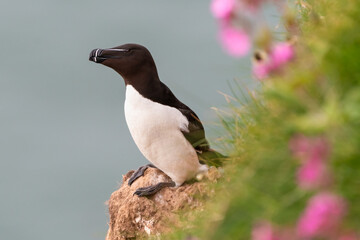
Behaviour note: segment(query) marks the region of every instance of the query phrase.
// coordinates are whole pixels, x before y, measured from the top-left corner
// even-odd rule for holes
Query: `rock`
[[[205,183],[201,182],[187,183],[177,188],[165,188],[154,195],[150,197],[140,197],[133,195],[137,188],[144,187],[156,184],[160,182],[171,181],[169,177],[159,170],[154,168],[149,168],[145,171],[145,175],[136,180],[130,187],[128,184],[128,180],[134,171],[129,172],[123,176],[123,182],[119,189],[112,194],[108,202],[110,218],[108,232],[105,240],[120,240],[141,238],[145,236],[154,235],[159,235],[167,232],[171,230],[170,226],[177,226],[180,212],[185,212],[181,210],[201,209],[203,205],[203,201],[209,194]],[[215,171],[210,169],[210,173]]]

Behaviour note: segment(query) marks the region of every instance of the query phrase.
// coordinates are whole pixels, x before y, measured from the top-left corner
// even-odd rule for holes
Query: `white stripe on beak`
[[[97,62],[97,59],[98,53],[100,49],[97,49],[95,53],[94,61]]]
[[[127,49],[105,49],[103,50],[112,51],[125,52],[130,51]]]

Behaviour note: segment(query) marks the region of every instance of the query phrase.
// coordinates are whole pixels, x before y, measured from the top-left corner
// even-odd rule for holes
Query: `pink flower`
[[[235,57],[240,57],[246,55],[249,51],[251,47],[251,44],[249,36],[242,30],[234,28],[230,26],[223,26],[220,30],[220,32],[219,37],[223,47],[229,55],[231,55]]]
[[[290,140],[290,148],[295,156],[301,160],[303,165],[298,169],[297,177],[298,183],[301,188],[308,189],[324,186],[330,183],[331,177],[326,166],[326,160],[329,151],[329,147],[325,139],[321,137],[317,137],[313,138],[307,137],[301,135],[295,137]]]
[[[305,159],[312,146],[312,142],[311,138],[307,137],[303,135],[297,135],[293,137],[292,137],[290,141],[289,146],[290,149],[294,155],[302,160],[305,156]]]
[[[255,61],[256,60],[253,66],[253,73],[255,77],[259,79],[263,79],[267,77],[270,73],[281,70],[281,69],[285,64],[293,59],[294,55],[294,50],[291,44],[286,42],[281,42],[273,46],[271,50],[267,59],[260,59],[256,58]]]
[[[253,230],[252,233],[252,240],[280,240],[280,238],[276,235],[274,230],[272,226],[268,223],[261,223],[257,225],[256,225]]]
[[[297,174],[297,178],[298,184],[301,188],[306,189],[310,189],[319,187],[327,185],[330,181],[330,177],[325,164],[324,162],[317,158],[315,158],[307,161],[304,165],[300,167]]]
[[[267,77],[269,74],[271,70],[269,64],[266,62],[256,62],[258,63],[254,63],[253,69],[253,73],[255,77],[259,79],[263,79]]]
[[[318,237],[324,237],[331,235],[339,226],[345,214],[346,210],[345,203],[343,199],[336,195],[329,193],[321,193],[316,195],[310,199],[306,208],[297,225],[297,229],[299,236],[307,238]]]
[[[275,69],[285,64],[291,60],[294,56],[294,52],[293,48],[291,44],[286,42],[280,42],[274,46],[270,55],[270,59],[272,60],[272,68]]]
[[[304,162],[305,161],[306,161],[310,158],[317,158],[321,160],[322,161],[324,161],[328,155],[329,151],[329,146],[325,138],[321,137],[309,137],[302,135],[298,135],[296,136],[295,136],[290,140],[289,147],[293,154],[297,157]]]
[[[353,233],[350,233],[340,236],[338,240],[357,240],[360,238],[356,235],[358,234]]]
[[[236,4],[236,0],[213,0],[211,3],[210,7],[211,11],[215,18],[221,19],[228,18],[230,17],[234,9]]]

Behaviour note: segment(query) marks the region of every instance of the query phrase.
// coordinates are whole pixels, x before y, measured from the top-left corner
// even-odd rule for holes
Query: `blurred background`
[[[228,83],[237,77],[241,83],[250,88],[253,84],[250,75],[250,63],[249,58],[239,60],[230,58],[223,53],[216,39],[217,26],[209,11],[209,1],[123,1],[119,0],[99,1],[55,1],[47,0],[19,1],[1,0],[0,5],[0,34],[1,38],[0,81],[0,239],[22,240],[27,239],[73,239],[84,240],[105,238],[108,218],[105,202],[122,181],[122,175],[147,163],[134,144],[127,128],[123,112],[124,94],[124,82],[113,70],[88,61],[89,52],[95,48],[107,48],[130,42],[142,44],[149,48],[157,64],[161,80],[169,86],[180,100],[191,107],[203,121],[210,141],[220,135],[215,124],[217,117],[211,107],[226,106],[224,98],[218,91],[229,93]]]

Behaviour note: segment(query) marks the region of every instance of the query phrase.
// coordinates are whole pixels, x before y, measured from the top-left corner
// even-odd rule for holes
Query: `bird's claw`
[[[128,183],[128,185],[131,186],[133,182],[139,178],[139,177],[144,176],[144,173],[146,169],[150,167],[155,168],[156,168],[155,166],[151,164],[146,164],[148,165],[142,166],[132,174],[133,175],[129,178]]]
[[[149,196],[153,195],[162,189],[166,187],[174,187],[175,185],[175,183],[173,182],[160,182],[158,184],[146,187],[139,188],[135,191],[133,195],[136,195],[140,197],[145,196]]]

